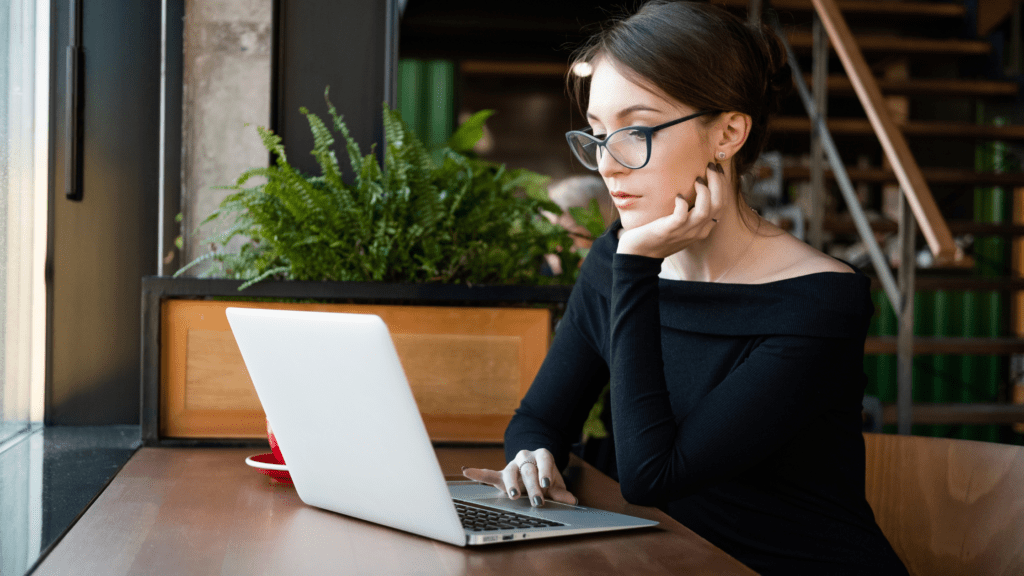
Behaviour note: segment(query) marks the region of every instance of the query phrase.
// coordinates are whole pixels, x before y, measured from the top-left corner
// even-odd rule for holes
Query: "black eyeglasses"
[[[634,126],[625,127],[613,132],[603,139],[584,131],[570,131],[565,134],[571,150],[579,161],[590,170],[598,170],[599,152],[603,147],[618,163],[629,169],[642,169],[650,160],[652,133],[716,111],[702,111],[654,127]]]

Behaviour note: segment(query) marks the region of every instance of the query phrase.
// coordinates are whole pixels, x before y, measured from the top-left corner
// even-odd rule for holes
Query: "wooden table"
[[[291,485],[274,482],[243,464],[246,456],[260,451],[253,448],[144,448],[139,450],[39,567],[34,575],[237,575],[354,574],[377,575],[579,575],[754,574],[749,569],[657,509],[626,504],[615,482],[581,461],[576,493],[584,504],[660,521],[657,528],[480,547],[461,548],[303,505]],[[445,474],[457,474],[462,465],[497,468],[505,464],[502,450],[494,448],[438,448],[437,453]]]

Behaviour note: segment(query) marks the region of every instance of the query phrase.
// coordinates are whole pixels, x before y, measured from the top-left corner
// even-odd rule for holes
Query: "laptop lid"
[[[492,487],[465,481],[446,483],[385,323],[376,315],[227,308],[226,315],[260,399],[283,452],[287,454],[288,468],[300,499],[307,504],[461,546],[654,526],[658,522],[596,509],[550,502],[535,509],[524,499],[510,500]],[[464,526],[455,507],[469,505],[502,517],[473,527],[473,517]],[[507,514],[531,516],[535,521],[517,525]]]
[[[259,398],[275,432],[300,499],[307,504],[461,546],[466,545],[466,536],[385,323],[376,315],[228,308],[226,315]]]

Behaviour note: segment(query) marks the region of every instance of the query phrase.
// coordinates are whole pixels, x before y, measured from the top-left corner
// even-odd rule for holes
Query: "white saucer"
[[[284,471],[288,471],[287,465],[274,463],[265,462],[255,459],[257,458],[267,456],[272,456],[269,454],[259,454],[247,457],[245,461],[246,464],[254,468],[265,470]]]

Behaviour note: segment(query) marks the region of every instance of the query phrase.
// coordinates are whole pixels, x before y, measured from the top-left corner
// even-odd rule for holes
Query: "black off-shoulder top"
[[[866,381],[863,365],[864,342],[873,310],[869,279],[853,265],[854,273],[823,272],[757,285],[664,280],[658,277],[663,260],[616,253],[618,221],[591,247],[546,360],[505,433],[506,456],[511,460],[520,449],[548,448],[562,468],[594,401],[609,379],[614,452],[622,494],[631,503],[656,506],[742,562],[763,574],[906,574],[906,570],[877,525],[865,497],[865,453],[860,412]]]

